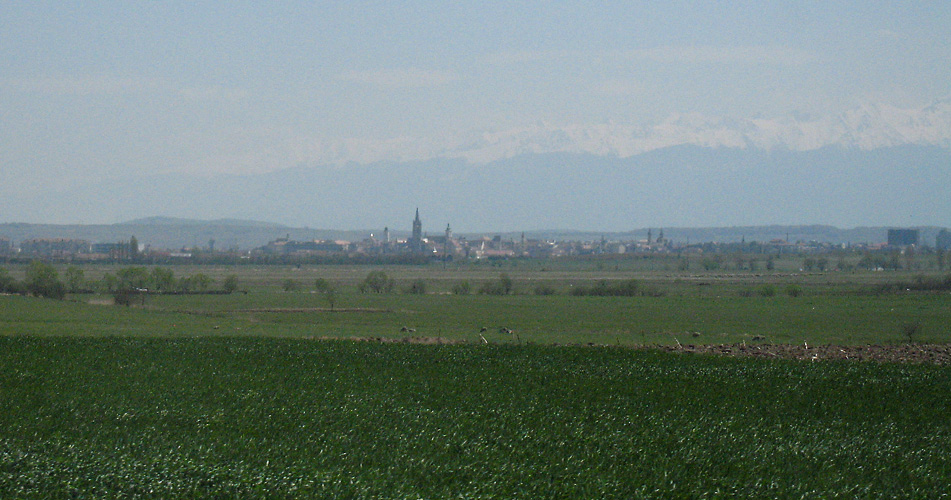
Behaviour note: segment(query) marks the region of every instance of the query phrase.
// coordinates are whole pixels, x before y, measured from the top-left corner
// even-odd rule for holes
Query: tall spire
[[[422,236],[422,224],[419,215],[419,211],[417,206],[415,218],[412,224],[412,237],[410,241],[410,245],[411,251],[418,253],[423,251]]]

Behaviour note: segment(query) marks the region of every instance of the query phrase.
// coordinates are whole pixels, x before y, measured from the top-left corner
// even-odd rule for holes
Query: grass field
[[[905,342],[902,325],[920,324],[917,341],[945,343],[951,338],[951,294],[932,293],[787,295],[742,297],[736,293],[650,297],[594,297],[517,295],[511,296],[431,294],[423,295],[395,294],[363,295],[355,293],[341,294],[332,312],[320,294],[253,291],[247,294],[219,295],[149,296],[144,307],[125,308],[99,304],[111,301],[109,296],[85,295],[74,297],[75,301],[57,301],[15,296],[0,297],[0,333],[8,335],[213,335],[309,337],[406,337],[405,326],[418,335],[479,342],[482,336],[493,342],[633,344],[714,343],[751,342],[754,337],[764,337],[767,343],[839,343],[856,344]],[[499,334],[499,327],[514,330],[513,334]]]
[[[951,422],[951,370],[938,366],[839,362],[813,363],[718,358],[612,348],[524,346],[432,346],[251,338],[152,338],[0,337],[0,496],[7,498],[207,497],[524,498],[789,497],[933,498],[944,492],[951,473]]]
[[[652,498],[660,497],[935,498],[951,478],[949,405],[951,400],[951,367],[863,362],[734,359],[629,348],[684,343],[896,344],[909,342],[906,326],[916,325],[915,342],[947,343],[951,338],[951,294],[890,285],[914,282],[918,273],[676,272],[655,261],[646,269],[625,261],[624,266],[596,263],[386,267],[398,285],[392,294],[360,294],[356,286],[372,268],[346,266],[175,268],[177,276],[203,271],[218,280],[234,272],[246,293],[226,295],[149,295],[142,306],[114,306],[108,294],[74,294],[63,301],[17,296],[0,297],[0,498],[286,498],[309,497],[396,498]],[[633,279],[644,293],[627,297],[571,296],[572,288]],[[465,345],[388,344],[317,339],[412,336],[466,341]],[[513,295],[476,294],[480,285],[499,280],[502,272],[514,282]],[[320,277],[339,290],[333,309],[313,285]],[[415,280],[425,280],[428,294],[404,293]],[[471,282],[470,295],[450,294],[455,283]],[[118,268],[88,267],[89,280]],[[555,289],[554,295],[533,294],[538,282]],[[282,291],[288,278],[302,284],[300,292]]]

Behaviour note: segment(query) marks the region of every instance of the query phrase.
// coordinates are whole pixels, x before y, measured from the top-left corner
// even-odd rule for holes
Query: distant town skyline
[[[88,260],[126,259],[131,248],[158,256],[177,258],[190,257],[194,254],[249,252],[265,256],[316,256],[349,253],[354,255],[487,258],[530,257],[639,252],[678,252],[717,248],[721,245],[749,244],[759,252],[768,247],[775,251],[829,251],[835,248],[885,250],[912,245],[923,248],[951,249],[951,231],[944,227],[926,226],[912,228],[870,227],[843,229],[823,225],[722,227],[714,228],[644,227],[622,232],[569,231],[454,232],[449,222],[442,231],[429,232],[417,208],[409,230],[402,224],[377,230],[333,230],[289,227],[257,221],[225,220],[209,221],[155,217],[107,225],[0,224],[0,257],[54,257],[68,260],[74,256]]]

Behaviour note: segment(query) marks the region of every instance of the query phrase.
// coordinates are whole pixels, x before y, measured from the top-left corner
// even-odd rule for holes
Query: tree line
[[[117,303],[127,301],[129,296],[153,293],[164,294],[189,293],[232,293],[238,290],[237,275],[227,275],[216,289],[214,279],[203,273],[198,273],[188,276],[176,277],[174,271],[168,268],[156,267],[150,270],[144,267],[128,267],[117,270],[115,274],[107,273],[97,280],[88,280],[83,270],[76,266],[68,266],[61,276],[55,267],[46,262],[35,260],[27,266],[24,279],[19,281],[12,277],[6,268],[0,268],[0,293],[10,293],[57,299],[63,299],[67,293],[94,293],[113,294],[117,299]]]

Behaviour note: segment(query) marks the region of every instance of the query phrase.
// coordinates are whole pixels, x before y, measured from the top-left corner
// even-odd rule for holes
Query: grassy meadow
[[[777,261],[774,269],[679,270],[675,259],[536,261],[371,268],[358,266],[172,267],[177,277],[205,273],[217,284],[234,274],[240,292],[223,295],[149,295],[131,307],[115,306],[109,293],[74,293],[61,301],[12,295],[0,298],[0,498],[655,498],[660,497],[831,498],[935,498],[951,479],[951,420],[951,368],[926,364],[745,359],[669,353],[638,347],[682,343],[895,344],[913,342],[947,343],[951,336],[951,293],[915,286],[944,278],[937,270],[800,272],[794,258]],[[462,346],[320,340],[411,336],[466,341]],[[357,289],[369,272],[381,270],[394,281],[391,293],[360,293]],[[94,284],[119,266],[81,266],[87,282]],[[628,286],[632,296],[597,296],[572,292]],[[510,294],[478,293],[510,279]],[[317,284],[318,278],[336,290],[331,302]],[[914,339],[907,339],[908,325],[916,325]]]
[[[904,333],[908,324],[918,327],[914,341],[940,343],[951,341],[951,292],[906,290],[903,284],[923,279],[945,279],[939,271],[854,271],[802,272],[795,268],[802,258],[777,259],[774,270],[676,271],[676,258],[568,260],[382,267],[350,266],[291,266],[171,267],[177,277],[206,274],[215,288],[232,275],[241,293],[222,295],[149,295],[132,307],[112,307],[113,296],[107,293],[69,294],[64,302],[14,296],[0,296],[0,335],[147,335],[170,336],[210,335],[288,337],[388,337],[425,336],[472,342],[570,343],[622,345],[754,342],[832,344],[888,344],[908,341]],[[359,285],[372,270],[385,272],[394,285],[389,293],[359,293]],[[579,289],[634,283],[633,296],[573,295]],[[89,288],[124,266],[90,266],[82,268]],[[504,278],[511,282],[511,293],[499,295],[479,292]],[[315,287],[319,279],[335,289],[332,302]],[[409,293],[415,284],[422,287],[422,293]],[[469,293],[458,293],[463,284]]]

